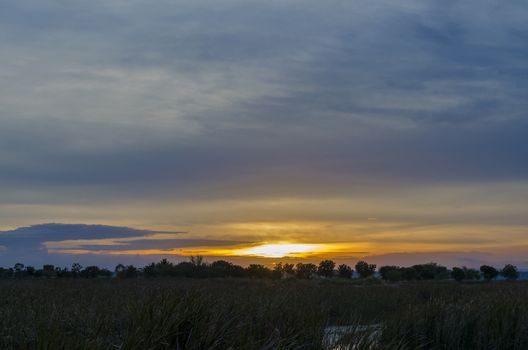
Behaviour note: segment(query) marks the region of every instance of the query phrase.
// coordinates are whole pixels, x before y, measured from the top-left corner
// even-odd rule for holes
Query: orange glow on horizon
[[[277,259],[305,259],[313,261],[323,259],[353,259],[392,253],[431,253],[448,251],[452,252],[465,251],[466,247],[456,242],[451,243],[423,242],[410,242],[406,235],[385,233],[388,238],[385,242],[378,240],[374,242],[365,241],[343,242],[337,242],[305,241],[292,239],[288,240],[272,240],[241,244],[213,245],[207,245],[184,247],[177,247],[179,235],[173,234],[159,234],[136,237],[70,240],[45,242],[48,253],[56,254],[126,256],[174,256],[187,257],[193,255],[200,255],[210,259],[221,258],[230,258],[247,260],[256,259],[272,260]],[[134,249],[134,242],[144,239],[155,240],[160,240],[160,247],[153,247],[149,249]],[[162,241],[174,239],[174,247],[167,243],[164,248]],[[480,248],[490,250],[492,247],[481,243]],[[92,247],[85,248],[88,244]],[[497,244],[493,248],[497,249]],[[510,249],[509,245],[505,248]]]
[[[325,255],[332,252],[329,245],[325,244],[305,243],[266,243],[258,245],[246,247],[242,247],[238,246],[222,248],[206,247],[196,247],[192,249],[157,249],[135,250],[91,250],[75,248],[65,249],[49,249],[49,253],[77,254],[126,255],[176,255],[185,256],[196,255],[226,257],[247,257],[270,258],[302,258],[311,257],[319,255]]]

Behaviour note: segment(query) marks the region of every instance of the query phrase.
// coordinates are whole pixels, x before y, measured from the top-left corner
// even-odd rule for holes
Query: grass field
[[[208,279],[201,280],[181,279],[95,279],[45,280],[0,280],[0,349],[321,349],[326,328],[330,326],[353,326],[339,349],[528,349],[528,282],[503,282],[460,284],[453,282],[427,282],[393,285],[331,281]],[[379,323],[381,331],[361,327]]]

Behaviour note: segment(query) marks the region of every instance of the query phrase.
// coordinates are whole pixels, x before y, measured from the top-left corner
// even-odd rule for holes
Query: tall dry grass
[[[341,349],[528,349],[528,284],[523,282],[486,284],[426,283],[391,285],[306,281],[233,280],[229,279],[194,280],[179,279],[95,280],[24,280],[0,281],[0,349],[320,349],[327,326],[352,326],[353,331],[342,337]],[[381,324],[372,333],[362,325]]]

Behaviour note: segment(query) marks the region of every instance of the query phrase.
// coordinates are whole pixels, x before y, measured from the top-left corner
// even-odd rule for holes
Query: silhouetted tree
[[[388,277],[389,272],[400,269],[399,268],[398,266],[385,265],[387,266],[381,266],[379,269],[379,274],[382,280],[386,280],[390,279]]]
[[[240,266],[224,260],[219,260],[213,262],[209,267],[210,271],[210,275],[214,277],[242,277],[246,274],[244,268]]]
[[[295,273],[293,264],[279,262],[279,263],[275,264],[274,269],[273,267],[272,275],[274,279],[279,279],[286,276],[293,276]]]
[[[465,278],[465,273],[463,269],[458,267],[453,267],[451,274],[452,278],[457,281],[460,282]]]
[[[23,276],[24,268],[24,264],[20,263],[16,263],[14,266],[13,271],[14,269],[14,277],[21,278]]]
[[[486,265],[482,265],[480,268],[480,270],[484,279],[487,281],[490,281],[494,279],[498,276],[499,272],[497,269],[491,266]]]
[[[43,265],[43,276],[48,277],[46,278],[51,278],[56,276],[56,273],[54,265]]]
[[[166,259],[162,259],[162,260],[154,265],[154,268],[155,276],[165,277],[168,276],[172,276],[176,275],[175,266],[170,262]]]
[[[132,265],[125,266],[121,264],[118,264],[115,268],[114,272],[115,272],[116,277],[123,278],[134,278],[138,276],[139,274],[139,270],[135,267]]]
[[[396,266],[383,266],[379,268],[379,273],[382,279],[391,282],[395,282],[400,281],[405,278],[404,273],[405,268],[403,268]]]
[[[204,259],[203,256],[196,255],[198,256],[190,256],[190,263],[196,267],[201,267],[205,265]]]
[[[139,273],[139,270],[135,267],[132,265],[127,265],[124,272],[125,276],[125,278],[134,278],[138,277]]]
[[[298,278],[303,279],[307,279],[311,278],[315,275],[317,271],[317,267],[315,264],[311,263],[298,263],[296,266],[295,270],[295,274]]]
[[[322,261],[321,261],[317,269],[317,273],[321,276],[328,277],[332,277],[334,273],[335,263],[334,261],[330,260],[324,260]]]
[[[376,269],[376,265],[374,264],[368,264],[367,262],[363,261],[358,261],[355,267],[356,272],[359,274],[360,278],[366,278],[371,276],[374,275]]]
[[[291,264],[279,262],[273,267],[273,271],[272,274],[274,279],[278,279],[283,277],[294,276],[295,272],[293,263]]]
[[[519,273],[516,266],[509,264],[508,264],[504,266],[504,268],[500,271],[500,275],[504,277],[506,279],[511,281],[519,278]]]
[[[25,274],[30,277],[34,277],[35,273],[35,268],[32,266],[26,266],[25,269]]]
[[[431,262],[432,263],[413,265],[412,267],[415,271],[416,279],[421,280],[430,280],[435,279],[437,280],[448,279],[450,276],[449,270],[444,266]]]
[[[294,265],[289,263],[285,263],[284,265],[283,263],[283,272],[290,275],[294,275]]]
[[[177,276],[188,277],[198,277],[197,271],[198,267],[194,264],[189,261],[184,261],[174,265],[173,271],[173,275]]]
[[[80,275],[85,278],[94,278],[98,277],[101,273],[101,269],[99,267],[95,266],[89,266],[85,268],[80,272]]]
[[[415,268],[411,267],[403,267],[401,270],[403,278],[408,281],[417,280],[419,277],[418,272]]]
[[[464,266],[463,269],[465,275],[465,279],[468,280],[480,280],[481,276],[479,271],[475,269],[471,268],[468,268]]]
[[[12,277],[12,274],[9,274],[9,269],[8,269],[1,267],[0,268],[0,278],[5,278]]]
[[[86,266],[81,272],[81,276],[85,278],[93,278],[97,277],[100,271],[99,267],[95,266]]]
[[[70,277],[70,270],[69,272],[68,268],[64,268],[56,267],[55,270],[55,275],[60,278],[65,278]]]
[[[352,268],[343,263],[335,270],[335,263],[331,260],[324,260],[317,266],[311,263],[299,263],[295,266],[288,263],[277,263],[272,271],[264,265],[253,264],[246,268],[220,259],[208,265],[201,256],[192,256],[189,261],[181,262],[175,265],[166,259],[148,265],[141,269],[138,269],[132,265],[125,266],[121,264],[117,265],[115,269],[116,276],[126,278],[133,278],[142,275],[146,277],[158,277],[177,276],[198,278],[203,277],[241,277],[264,278],[279,278],[286,274],[293,275],[299,278],[310,278],[316,274],[327,277],[337,275],[343,278],[350,278],[353,272]],[[498,274],[509,280],[516,280],[520,275],[516,267],[510,264],[506,265],[500,272],[492,266],[482,265],[479,270],[465,267],[455,267],[451,270],[435,263],[428,263],[415,265],[411,267],[385,266],[380,267],[379,272],[383,280],[394,282],[402,280],[416,280],[445,279],[451,277],[457,281],[468,280],[478,280],[482,277],[488,281],[496,278]],[[87,278],[104,277],[110,277],[113,273],[106,269],[95,266],[89,266],[83,269],[78,263],[73,264],[71,270],[50,265],[44,265],[42,269],[35,270],[31,265],[26,267],[21,263],[16,263],[13,268],[0,268],[0,278],[27,277],[67,278],[72,277],[83,277]],[[360,261],[356,265],[356,270],[362,278],[373,276],[376,270],[376,265]]]
[[[341,278],[349,279],[352,278],[353,271],[351,267],[345,264],[342,264],[338,266],[338,276]]]
[[[275,264],[272,271],[272,275],[273,279],[279,279],[283,277],[283,272],[284,274],[282,262],[278,262],[280,263]]]
[[[248,277],[255,278],[267,278],[272,276],[272,271],[268,268],[263,265],[259,264],[250,264],[247,268],[246,270]]]
[[[124,265],[122,264],[118,264],[115,268],[114,270],[116,277],[123,278],[125,277],[125,271],[126,269]]]
[[[143,275],[148,278],[155,277],[157,276],[156,269],[156,265],[155,263],[151,263],[143,268]]]
[[[225,277],[230,276],[230,273],[233,267],[233,264],[227,261],[223,260],[217,260],[219,261],[214,261],[210,266],[212,274],[215,277]]]
[[[73,277],[79,277],[80,275],[81,269],[82,271],[82,266],[78,263],[73,263],[71,269],[71,273]]]

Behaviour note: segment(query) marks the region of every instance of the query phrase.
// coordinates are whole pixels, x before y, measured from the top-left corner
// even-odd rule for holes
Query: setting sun
[[[238,251],[237,254],[270,258],[277,258],[286,257],[301,256],[308,253],[313,253],[319,251],[321,248],[321,246],[317,244],[297,244],[284,243],[280,244],[266,244],[245,249]]]

